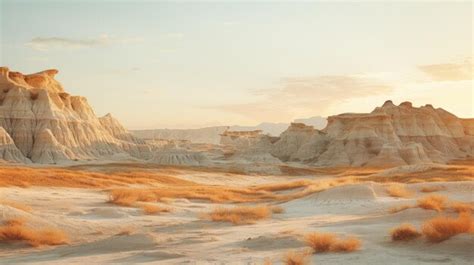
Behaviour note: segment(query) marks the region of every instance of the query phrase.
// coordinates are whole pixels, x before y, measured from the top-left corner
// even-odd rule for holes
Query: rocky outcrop
[[[106,156],[122,153],[140,158],[150,156],[149,147],[127,135],[122,126],[110,117],[99,120],[85,98],[78,96],[72,96],[65,92],[62,85],[53,78],[59,72],[55,70],[48,70],[27,76],[17,72],[10,72],[8,68],[0,67],[0,125],[10,137],[14,144],[21,153],[24,159],[37,163],[56,163],[67,160],[95,159]],[[18,162],[18,159],[10,159],[4,155],[3,159]]]
[[[179,147],[174,144],[168,144],[162,148],[155,151],[151,159],[147,161],[154,163],[164,165],[173,165],[196,166],[203,166],[208,164],[209,160],[203,153],[199,152],[191,151],[184,148]]]
[[[377,108],[370,113],[362,114],[347,113],[329,117],[327,127],[322,130],[318,130],[300,123],[294,123],[271,144],[266,143],[266,152],[271,154],[283,161],[298,161],[320,166],[395,166],[428,163],[445,163],[450,160],[474,157],[474,119],[462,119],[440,108],[435,109],[432,105],[426,105],[418,108],[407,102],[396,105],[387,100],[382,106]]]
[[[23,163],[31,163],[31,161],[25,157],[23,155],[19,149],[16,146],[13,140],[3,127],[0,127],[0,158],[3,160],[16,162]]]
[[[210,127],[195,129],[161,129],[139,130],[132,130],[133,135],[142,139],[151,140],[185,140],[189,141],[193,143],[203,143],[218,144],[220,140],[220,134],[229,129],[227,126],[218,126],[214,127]]]

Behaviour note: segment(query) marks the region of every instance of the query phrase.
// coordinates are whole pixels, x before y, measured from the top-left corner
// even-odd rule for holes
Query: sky
[[[397,104],[409,100],[416,106],[432,104],[465,118],[474,117],[473,72],[473,2],[409,2],[405,1],[337,2],[241,2],[125,1],[94,1],[0,0],[0,64],[27,74],[51,68],[60,70],[57,78],[70,94],[85,96],[99,116],[111,113],[130,129],[173,128],[194,128],[219,125],[253,125],[263,122],[289,122],[297,118],[334,115],[346,112],[369,112],[389,98]]]

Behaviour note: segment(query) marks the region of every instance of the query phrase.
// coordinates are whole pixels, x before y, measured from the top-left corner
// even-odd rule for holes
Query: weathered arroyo
[[[53,78],[59,72],[55,70],[48,70],[29,75],[9,71],[7,67],[0,67],[0,158],[9,161],[26,163],[30,162],[41,163],[57,163],[61,161],[95,159],[121,153],[140,158],[149,158],[151,154],[149,147],[145,145],[143,141],[132,136],[114,118],[109,115],[99,119],[84,97],[72,96],[65,92],[62,85]]]

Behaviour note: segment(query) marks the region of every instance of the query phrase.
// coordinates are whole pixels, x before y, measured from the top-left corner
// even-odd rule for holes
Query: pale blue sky
[[[326,116],[348,111],[369,111],[389,98],[399,101],[410,100],[417,104],[433,103],[464,117],[472,117],[472,3],[391,2],[387,3],[363,2],[262,3],[244,2],[238,3],[130,1],[21,1],[1,0],[0,64],[25,73],[36,72],[50,67],[61,70],[57,77],[71,94],[86,96],[98,115],[110,112],[130,128],[193,127],[223,124],[253,125],[262,121],[287,122],[293,119],[318,115]],[[462,71],[460,75],[452,71]]]

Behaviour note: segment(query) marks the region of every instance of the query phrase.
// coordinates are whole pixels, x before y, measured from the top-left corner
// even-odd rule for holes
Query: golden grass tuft
[[[442,211],[445,207],[447,201],[447,197],[445,196],[433,194],[422,198],[418,200],[417,205],[419,207],[423,209],[428,210]]]
[[[394,207],[389,210],[389,212],[393,214],[396,213],[412,208],[414,207],[410,205],[402,205],[400,206]]]
[[[309,256],[307,253],[301,252],[297,252],[291,251],[286,253],[283,259],[284,264],[287,265],[305,265],[309,263]]]
[[[315,232],[308,234],[305,236],[305,240],[307,244],[307,245],[311,247],[315,253],[323,252],[327,252],[330,251],[331,247],[336,243],[337,239],[335,234],[329,233],[324,233]]]
[[[161,207],[156,205],[148,204],[142,204],[141,207],[142,208],[144,213],[148,215],[151,215],[164,212],[170,212],[170,209],[165,207]]]
[[[454,201],[453,201],[449,203],[449,208],[450,208],[454,211],[458,213],[464,213],[462,212],[471,213],[473,209],[473,208],[474,207],[469,204],[464,202]]]
[[[410,241],[415,239],[421,236],[421,235],[413,225],[409,224],[403,224],[391,230],[390,234],[391,236],[392,241]]]
[[[135,231],[135,229],[131,227],[126,227],[121,230],[116,234],[114,235],[119,236],[128,236],[134,233]]]
[[[34,229],[24,226],[26,220],[14,219],[6,221],[4,226],[0,226],[0,242],[13,242],[17,241],[24,242],[31,246],[37,247],[43,245],[59,245],[68,243],[68,238],[66,234],[61,230],[54,228]]]
[[[446,187],[442,186],[425,186],[420,189],[421,192],[426,193],[436,192],[439,191],[446,190]]]
[[[355,251],[360,249],[361,245],[361,241],[355,237],[351,237],[343,239],[339,239],[335,234],[331,233],[325,233],[313,232],[305,236],[305,240],[308,246],[312,248],[314,253],[331,252],[350,252]]]
[[[239,206],[232,208],[226,208],[220,207],[216,208],[205,216],[209,218],[213,221],[218,222],[230,222],[237,225],[240,224],[249,224],[253,223],[258,220],[262,220],[271,217],[272,212],[269,206],[253,206],[255,207],[247,206]]]
[[[462,213],[456,218],[451,218],[443,216],[436,217],[425,222],[422,226],[422,232],[430,242],[437,243],[444,241],[452,237],[462,233],[469,233],[473,230],[471,228],[473,221],[471,215],[467,213]]]
[[[386,187],[386,191],[391,197],[404,198],[408,198],[412,196],[412,193],[406,189],[406,186],[401,184],[391,184],[387,189]]]
[[[350,237],[346,239],[339,239],[336,241],[334,245],[332,245],[330,250],[334,252],[351,252],[359,250],[361,246],[361,242],[358,238],[354,237]]]
[[[271,209],[272,213],[275,214],[280,214],[285,212],[285,209],[283,207],[279,206],[272,206]]]

